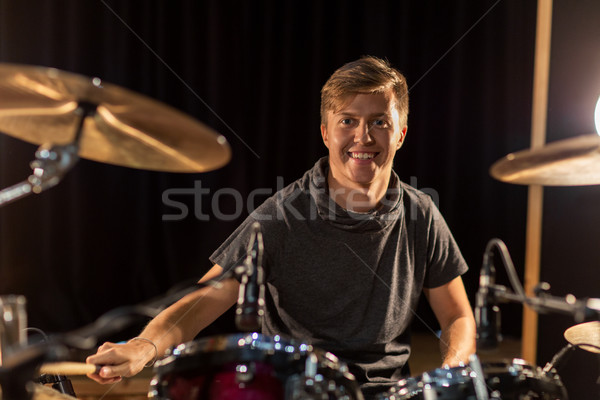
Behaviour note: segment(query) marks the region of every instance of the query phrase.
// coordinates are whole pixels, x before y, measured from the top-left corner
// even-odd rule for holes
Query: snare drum
[[[163,400],[194,400],[198,399],[223,400],[306,400],[319,399],[362,400],[363,397],[353,376],[349,373],[346,365],[338,360],[333,354],[316,349],[309,345],[284,340],[278,336],[270,337],[255,333],[210,337],[180,345],[173,350],[169,356],[157,362],[148,397]]]
[[[567,393],[558,375],[554,373],[544,373],[541,368],[530,366],[520,359],[513,359],[512,362],[495,362],[482,364],[483,380],[478,376],[475,366],[468,365],[463,367],[445,368],[439,368],[416,377],[412,377],[401,380],[387,392],[378,396],[376,400],[398,400],[421,399],[454,400],[476,400],[481,398],[481,390],[491,400],[523,400],[527,399],[560,400],[568,400]]]

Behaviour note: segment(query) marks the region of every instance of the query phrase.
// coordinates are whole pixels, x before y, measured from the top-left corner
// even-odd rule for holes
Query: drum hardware
[[[293,380],[288,389],[288,398],[292,400],[327,400],[331,399],[342,400],[349,400],[352,398],[349,393],[345,392],[343,387],[338,384],[334,378],[325,376],[319,372],[319,366],[323,365],[327,366],[327,362],[323,364],[315,353],[310,353],[306,358],[304,375],[303,379],[297,379]],[[340,373],[344,373],[347,368],[343,363],[338,369]],[[324,355],[329,358],[335,357],[330,352]],[[336,358],[333,365],[338,363]]]
[[[456,369],[452,369],[447,367],[430,372],[423,373],[415,387],[408,389],[404,386],[409,380],[400,381],[401,389],[393,388],[386,395],[380,396],[378,400],[383,400],[408,399],[414,396],[418,396],[424,400],[448,399],[444,393],[444,387],[451,387],[450,383],[444,380],[440,381],[440,376],[444,376],[444,370],[446,379],[452,376],[451,371],[459,371],[456,377],[465,384],[468,389],[463,388],[458,391],[465,395],[468,394],[473,396],[468,399],[477,400],[489,400],[487,385],[485,380],[483,368],[477,356],[474,354],[469,357],[469,363],[467,367],[462,365]]]
[[[576,347],[569,343],[553,356],[552,360],[544,366],[543,371],[546,373],[552,370],[556,370],[560,362],[564,362],[567,358],[566,356],[572,352]]]
[[[402,379],[385,393],[377,395],[376,400],[423,400],[427,399],[448,400],[478,400],[482,399],[497,400],[516,400],[531,399],[554,400],[567,400],[568,396],[564,387],[555,371],[545,372],[540,368],[531,366],[519,359],[514,359],[509,362],[485,362],[477,365],[478,361],[471,359],[469,364],[452,368],[448,367],[440,368],[424,373],[419,376]]]
[[[493,164],[490,169],[491,176],[498,180],[509,183],[528,185],[561,186],[593,185],[600,184],[600,136],[596,134],[590,134],[552,142],[540,148],[524,150],[509,154]]]
[[[78,127],[73,142],[66,145],[62,145],[42,144],[35,153],[36,159],[30,163],[33,173],[27,180],[0,191],[0,206],[7,204],[33,193],[37,194],[58,184],[64,175],[74,167],[78,160],[79,144],[84,120],[95,113],[96,106],[91,104],[81,103],[76,111],[80,116]]]
[[[477,400],[489,400],[483,369],[478,357],[474,354],[469,357],[469,364],[474,372],[474,376],[472,376],[474,381],[474,388],[475,396]],[[494,393],[491,394],[494,395]]]
[[[57,184],[60,180],[76,163],[80,157],[92,160],[126,167],[158,171],[177,172],[204,172],[219,168],[229,161],[231,154],[229,146],[225,138],[189,116],[159,102],[114,85],[103,82],[98,78],[90,78],[50,68],[11,64],[0,64],[0,131],[6,134],[40,146],[32,163],[33,174],[25,181],[0,191],[0,206],[4,205],[33,193],[39,193]]]
[[[3,360],[3,364],[0,368],[0,386],[2,390],[4,398],[12,400],[29,400],[32,394],[29,388],[36,371],[41,363],[46,360],[65,355],[67,350],[61,346],[54,346],[50,349],[46,343],[22,347],[12,353]]]
[[[74,389],[70,380],[66,375],[71,375],[71,371],[67,370],[53,369],[52,366],[56,364],[44,364],[38,372],[40,376],[33,380],[35,382],[43,385],[47,384],[51,384],[53,389],[60,393],[75,397],[76,397]],[[48,342],[48,336],[43,330],[33,327],[29,327],[24,330],[27,331],[31,331],[40,334],[44,342]]]
[[[219,287],[221,279],[232,279],[234,275],[233,271],[226,271],[218,277],[202,283],[190,284],[159,297],[134,306],[119,307],[104,314],[91,324],[64,334],[53,336],[47,336],[42,333],[46,340],[38,343],[21,346],[5,358],[0,369],[0,385],[6,398],[12,400],[27,400],[31,398],[31,391],[27,389],[28,385],[35,380],[36,372],[58,375],[79,374],[86,374],[98,371],[99,366],[82,363],[54,362],[67,359],[69,347],[88,350],[94,348],[100,338],[117,333],[145,318],[156,316],[162,309],[188,294],[206,286]]]
[[[434,385],[435,381],[429,373],[425,373],[424,372],[422,382],[423,380],[423,399],[426,400],[437,400],[438,396]]]
[[[259,223],[255,222],[252,227],[252,234],[247,249],[247,255],[242,266],[236,268],[236,272],[240,279],[240,284],[237,303],[235,313],[235,322],[238,329],[243,332],[251,332],[260,330],[261,325],[264,314],[265,297],[264,270],[262,264],[264,248],[263,239]]]
[[[76,395],[74,389],[70,380],[64,375],[55,375],[43,374],[35,380],[36,383],[43,384],[51,384],[53,389],[60,393],[66,394],[76,398]]]
[[[256,370],[256,363],[243,363],[236,366],[235,380],[240,384],[244,384],[250,382],[254,379]]]

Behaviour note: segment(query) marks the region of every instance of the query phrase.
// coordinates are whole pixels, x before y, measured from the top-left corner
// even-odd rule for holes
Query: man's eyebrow
[[[348,111],[341,111],[336,113],[335,114],[335,115],[342,116],[353,116],[351,117],[362,115],[358,112]],[[391,115],[390,113],[386,112],[382,112],[380,113],[376,113],[370,114],[367,116],[371,118],[374,117],[379,117],[383,116],[386,117],[390,117]]]

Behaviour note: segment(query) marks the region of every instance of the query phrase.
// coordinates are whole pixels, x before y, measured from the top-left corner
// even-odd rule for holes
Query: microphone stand
[[[265,290],[264,281],[264,272],[262,264],[264,248],[263,239],[259,223],[255,222],[252,227],[253,231],[248,245],[247,256],[242,267],[238,267],[241,272],[241,279],[236,309],[235,322],[238,330],[252,332],[260,329],[264,312],[264,294]]]
[[[588,318],[600,319],[600,299],[593,298],[581,300],[570,294],[562,298],[548,294],[550,285],[543,282],[536,287],[533,298],[526,295],[517,274],[506,245],[499,239],[495,238],[488,242],[484,258],[489,257],[494,247],[498,249],[509,278],[513,291],[504,286],[495,284],[493,281],[478,290],[477,296],[487,295],[487,300],[494,304],[501,302],[514,302],[524,304],[539,313],[559,313],[572,316],[577,323],[581,322]],[[560,351],[544,369],[545,373],[549,372],[556,363],[566,354],[576,347],[569,345]],[[489,272],[482,267],[482,274]]]
[[[570,294],[563,298],[549,295],[547,292],[550,286],[546,283],[540,283],[536,289],[534,297],[529,297],[525,295],[524,290],[518,279],[516,271],[505,244],[499,239],[493,239],[487,244],[486,253],[490,251],[494,245],[499,251],[514,292],[509,291],[507,287],[493,283],[490,283],[487,287],[491,299],[497,302],[513,302],[525,304],[538,313],[556,312],[573,316],[576,322],[581,322],[586,318],[600,318],[600,299],[591,299],[579,300],[574,296]]]

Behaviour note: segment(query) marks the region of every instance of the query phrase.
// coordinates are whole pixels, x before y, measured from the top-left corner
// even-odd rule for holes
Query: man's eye
[[[343,125],[350,125],[352,123],[352,119],[348,118],[345,118],[340,121],[340,123]]]
[[[387,127],[387,123],[386,121],[381,119],[377,119],[372,122],[372,126],[381,127]]]

